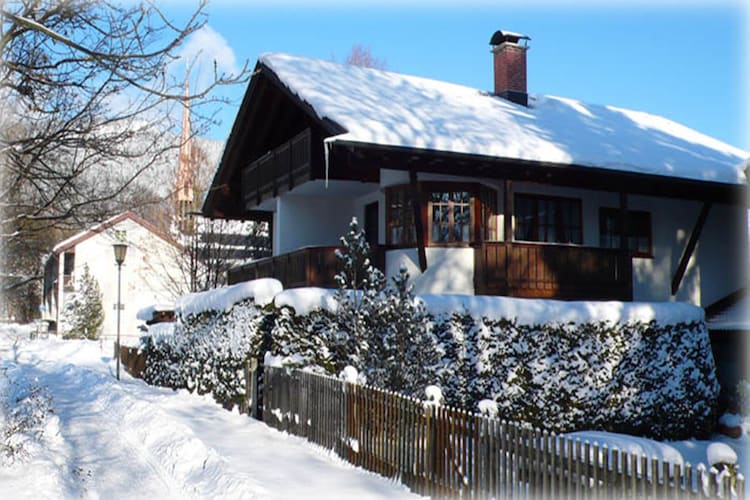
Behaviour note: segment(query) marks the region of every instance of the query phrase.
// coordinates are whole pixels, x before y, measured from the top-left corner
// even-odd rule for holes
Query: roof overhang
[[[476,177],[505,179],[595,190],[713,202],[717,203],[750,206],[749,200],[750,188],[746,185],[722,183],[624,171],[584,165],[543,162],[397,146],[390,146],[342,140],[328,139],[330,170],[363,169],[363,168],[378,169],[386,165],[391,169]]]

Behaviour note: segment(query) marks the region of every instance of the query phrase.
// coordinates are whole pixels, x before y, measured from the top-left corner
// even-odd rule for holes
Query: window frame
[[[514,221],[512,241],[554,245],[581,246],[585,245],[582,200],[578,198],[523,192],[514,192],[513,197],[513,217]],[[554,227],[555,235],[555,241],[544,239],[530,239],[520,238],[521,217],[518,211],[524,198],[532,202],[535,207],[535,214],[532,223],[532,234],[539,235],[540,221],[538,202],[551,202],[555,204],[554,219],[554,226],[545,223],[545,227]],[[561,219],[565,211],[561,210],[562,204],[572,203],[578,223],[577,235],[581,237],[576,241],[559,241],[557,235],[568,232],[575,233],[576,225],[569,230],[565,230],[565,221]],[[550,232],[545,229],[545,239]]]

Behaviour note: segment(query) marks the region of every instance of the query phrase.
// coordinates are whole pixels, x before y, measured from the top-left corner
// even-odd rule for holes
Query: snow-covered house
[[[126,257],[121,269],[121,337],[138,337],[136,312],[143,308],[156,303],[172,303],[184,291],[186,279],[180,265],[181,246],[150,223],[131,212],[124,212],[58,243],[53,249],[45,264],[44,291],[43,301],[44,305],[43,319],[54,320],[58,326],[62,318],[66,298],[76,291],[83,268],[87,266],[90,273],[97,281],[102,295],[104,318],[101,335],[111,338],[116,335],[118,271],[112,244],[124,241],[128,246]]]
[[[683,300],[706,306],[744,286],[747,281],[747,176],[742,166],[750,154],[662,117],[641,112],[544,95],[526,94],[526,36],[500,31],[492,36],[495,89],[488,91],[406,75],[275,53],[260,56],[202,210],[210,216],[271,221],[273,256],[232,271],[230,281],[275,276],[287,286],[331,285],[336,262],[333,251],[352,216],[358,217],[377,252],[377,260],[389,276],[406,263],[419,292],[654,301]]]

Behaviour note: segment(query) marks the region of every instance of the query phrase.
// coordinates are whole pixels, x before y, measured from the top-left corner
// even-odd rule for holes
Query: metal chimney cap
[[[518,33],[507,31],[497,30],[492,36],[490,41],[490,45],[495,46],[508,42],[517,44],[521,40],[531,40],[531,38],[525,35]]]

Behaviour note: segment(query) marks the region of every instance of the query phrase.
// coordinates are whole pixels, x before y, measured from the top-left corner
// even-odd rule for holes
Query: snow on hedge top
[[[172,311],[175,309],[174,305],[159,304],[155,304],[143,308],[139,310],[136,314],[136,319],[143,321],[151,321],[155,312],[165,312]]]
[[[489,319],[515,319],[520,324],[531,325],[538,324],[595,323],[599,322],[616,323],[642,322],[647,323],[654,320],[661,324],[689,323],[705,319],[703,309],[687,303],[601,301],[566,301],[516,298],[492,296],[442,295],[419,295],[416,299],[423,302],[427,311],[433,315],[449,315],[453,313],[466,311],[474,318],[485,317]]]
[[[443,295],[425,295],[416,295],[416,300],[424,304],[427,311],[434,316],[448,315],[466,312],[475,319],[483,317],[493,320],[505,318],[526,325],[606,322],[611,324],[637,322],[647,323],[653,320],[660,324],[671,324],[696,322],[704,319],[704,310],[688,303],[599,301],[568,301],[516,298],[495,296]],[[336,312],[335,290],[309,287],[284,290],[273,301],[277,307],[288,306],[294,308],[296,315],[306,315],[316,309]]]
[[[313,287],[305,287],[285,290],[276,296],[274,300],[275,306],[279,308],[284,307],[292,307],[297,315],[306,315],[317,309],[335,312],[337,304],[333,296],[337,290]]]
[[[747,181],[742,168],[750,154],[660,116],[608,106],[588,104],[554,96],[530,95],[528,108],[473,88],[417,77],[276,53],[261,55],[260,61],[274,72],[290,90],[311,106],[320,118],[329,118],[346,129],[347,133],[327,139],[332,142],[341,140],[537,161],[607,168],[615,170],[743,185]]]
[[[283,287],[280,281],[272,278],[264,278],[207,291],[188,294],[181,297],[177,303],[176,312],[184,317],[193,314],[198,314],[209,311],[227,311],[236,303],[246,299],[252,298],[257,305],[265,305],[271,302],[274,296],[280,293]]]

